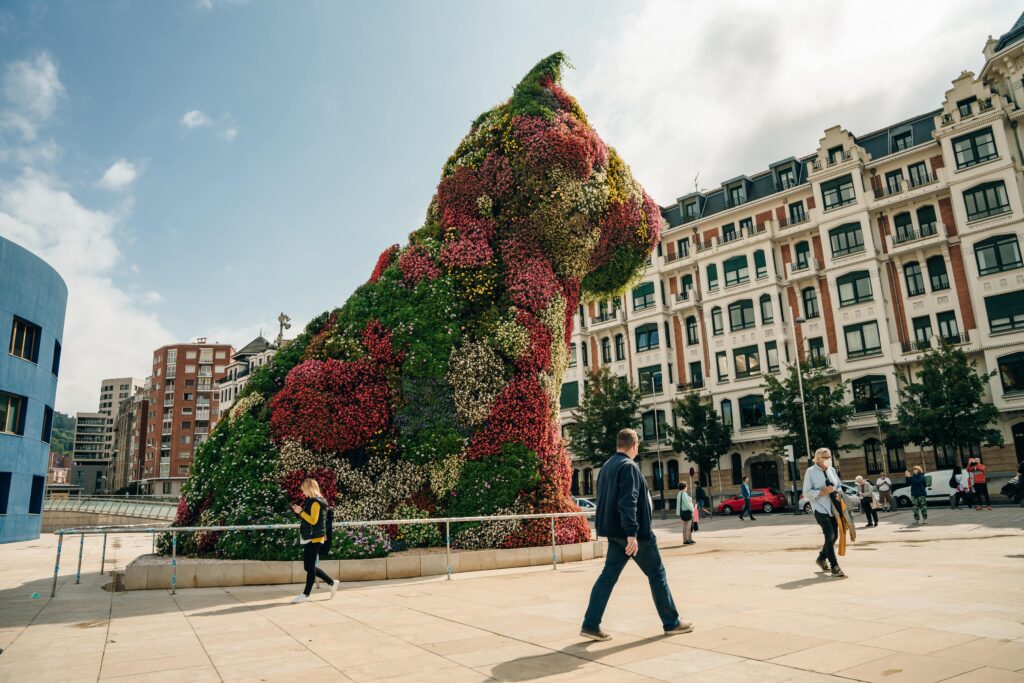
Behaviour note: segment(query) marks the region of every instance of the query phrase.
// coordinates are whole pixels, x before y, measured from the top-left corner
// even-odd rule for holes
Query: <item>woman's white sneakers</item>
[[[296,604],[305,602],[309,601],[309,596],[304,594],[300,594],[291,600],[292,604]]]
[[[330,595],[330,599],[334,598],[338,588],[339,582],[340,581],[336,580],[331,584],[329,585]]]

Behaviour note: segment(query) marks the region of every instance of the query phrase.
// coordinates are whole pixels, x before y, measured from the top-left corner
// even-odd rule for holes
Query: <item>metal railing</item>
[[[155,552],[156,535],[169,533],[171,537],[171,595],[176,594],[177,558],[177,533],[199,532],[296,530],[301,526],[297,523],[285,524],[204,526],[159,527],[147,526],[118,526],[67,528],[56,531],[58,542],[50,598],[55,596],[64,536],[80,536],[80,542],[75,584],[80,584],[85,535],[103,535],[103,544],[100,573],[104,571],[107,540],[109,534],[151,533]],[[482,516],[334,522],[332,529],[374,526],[399,526],[405,524],[445,524],[446,565],[446,580],[451,580],[452,571],[451,560],[451,523],[509,521],[535,519],[549,519],[551,532],[552,568],[556,570],[558,565],[555,519],[595,515],[594,511],[581,511],[577,512]]]
[[[108,498],[74,497],[58,498],[54,497],[45,499],[44,504],[44,512],[77,512],[91,514],[101,514],[148,519],[173,521],[177,508],[178,502],[162,502],[151,500],[143,501],[114,497]]]

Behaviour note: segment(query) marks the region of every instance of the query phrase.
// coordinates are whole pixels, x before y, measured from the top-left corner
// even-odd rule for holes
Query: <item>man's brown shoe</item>
[[[665,632],[666,635],[672,635],[690,633],[693,629],[693,625],[692,623],[680,621],[678,625],[671,629],[666,629]]]
[[[594,630],[583,628],[580,633],[580,636],[594,641],[607,641],[611,639],[611,636],[599,629]]]

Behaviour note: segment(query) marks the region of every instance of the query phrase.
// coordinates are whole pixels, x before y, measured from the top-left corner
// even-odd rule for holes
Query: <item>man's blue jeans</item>
[[[633,558],[648,579],[655,606],[666,630],[674,628],[679,624],[679,617],[667,581],[667,577],[656,542],[656,540],[638,540],[638,552]],[[625,554],[626,538],[609,538],[605,565],[592,590],[589,605],[584,618],[583,629],[598,630],[613,589],[623,569],[631,558]]]

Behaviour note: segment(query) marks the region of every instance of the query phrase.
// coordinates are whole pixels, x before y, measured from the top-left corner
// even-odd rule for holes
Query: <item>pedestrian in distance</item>
[[[595,517],[597,535],[609,539],[604,567],[593,587],[580,634],[584,638],[597,641],[606,641],[612,637],[600,629],[602,619],[613,589],[622,571],[631,558],[647,577],[654,602],[666,635],[688,633],[693,630],[693,624],[680,620],[668,585],[666,573],[651,526],[652,508],[648,486],[635,462],[639,448],[639,440],[635,430],[626,428],[617,434],[617,453],[606,460],[599,471],[597,506]]]
[[[985,509],[992,510],[987,486],[986,467],[980,457],[969,458],[967,468],[971,478],[971,483],[974,494],[974,503],[977,511],[982,509],[982,501],[984,501]]]
[[[339,584],[316,565],[322,549],[329,548],[330,527],[329,522],[329,505],[321,492],[318,482],[314,479],[305,479],[300,486],[304,499],[302,506],[292,504],[292,510],[300,519],[300,542],[303,552],[303,564],[306,575],[306,581],[303,593],[293,599],[292,603],[300,603],[308,601],[315,579],[319,577],[328,584],[330,591],[330,599],[334,598]]]
[[[710,513],[710,501],[705,490],[699,482],[696,488],[695,499],[696,507],[700,509],[701,511]]]
[[[861,500],[861,507],[867,521],[866,528],[874,527],[878,525],[878,519],[877,512],[875,508],[876,504],[874,494],[874,488],[871,483],[866,480],[861,476],[857,476],[855,480],[857,487],[858,495]]]
[[[883,471],[876,481],[875,485],[878,492],[882,509],[887,512],[891,511],[893,506],[892,489],[892,483],[888,476],[887,472]]]
[[[970,506],[968,474],[964,472],[958,463],[954,463],[953,470],[949,483],[951,489],[950,498],[950,509],[960,509],[962,503],[965,508]]]
[[[909,471],[905,473],[910,484],[914,519],[916,524],[927,524],[928,513],[927,498],[927,484],[926,475],[921,466],[914,465],[913,472]]]
[[[683,542],[685,546],[696,543],[692,538],[692,534],[694,518],[694,504],[686,490],[687,484],[681,483],[679,492],[677,496],[677,510],[682,522],[683,530]]]
[[[806,470],[803,482],[803,497],[810,502],[815,519],[822,531],[824,541],[815,563],[825,572],[831,572],[832,577],[846,577],[839,565],[834,547],[839,536],[842,511],[834,509],[832,494],[841,495],[840,480],[836,471],[832,466],[832,454],[828,448],[818,448],[813,455],[814,464]]]
[[[750,487],[749,476],[743,476],[741,484],[741,490],[740,494],[744,501],[743,508],[739,516],[739,520],[743,520],[745,515],[749,516],[751,521],[756,521],[752,514],[751,503],[751,489]]]

